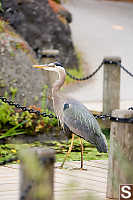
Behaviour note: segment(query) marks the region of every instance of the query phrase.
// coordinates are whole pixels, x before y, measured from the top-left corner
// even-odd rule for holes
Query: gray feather
[[[71,99],[70,100],[68,99],[65,103],[66,105],[64,110],[63,111],[63,120],[67,127],[68,125],[69,129],[77,135],[83,138],[87,141],[96,146],[97,150],[100,152],[107,152],[107,143],[106,139],[104,135],[101,131],[100,127],[97,121],[90,111],[89,113],[87,108],[79,102],[75,100]]]

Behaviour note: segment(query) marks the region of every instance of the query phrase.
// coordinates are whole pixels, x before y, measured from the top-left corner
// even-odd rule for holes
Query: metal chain
[[[130,72],[123,66],[119,63],[118,62],[118,66],[122,69],[129,75],[132,77],[133,77],[133,74]]]
[[[133,118],[132,117],[130,118],[120,118],[111,116],[111,114],[106,114],[104,115],[94,115],[96,119],[100,119],[104,120],[108,118],[110,121],[124,123],[133,123]],[[133,109],[131,106],[132,110],[133,110]]]
[[[94,115],[96,119],[100,119],[105,120],[107,118],[111,119],[109,118],[111,118],[111,114],[103,114],[105,115],[102,114],[100,115]]]
[[[110,64],[117,65],[121,64],[121,63],[120,59],[119,61],[116,61],[104,59],[103,62],[103,64]]]
[[[87,80],[94,76],[100,69],[103,65],[104,64],[113,64],[117,65],[122,69],[129,75],[132,77],[133,77],[133,74],[127,70],[124,66],[121,65],[121,61],[116,61],[108,60],[104,59],[103,61],[97,69],[91,74],[87,76],[82,78],[78,78],[72,75],[68,72],[66,70],[66,74],[71,78],[75,80],[84,81],[82,80]]]
[[[66,70],[66,74],[71,78],[75,80],[77,80],[81,81],[90,79],[92,77],[100,70],[104,63],[102,62],[98,68],[91,74],[87,76],[82,78],[78,78],[72,75],[68,72]]]
[[[24,106],[21,106],[21,105],[9,100],[7,100],[7,98],[0,96],[0,98],[4,103],[8,103],[9,105],[14,106],[17,108],[22,110],[23,111],[28,111],[29,113],[33,113],[38,115],[39,116],[47,117],[52,118],[56,118],[57,120],[57,117],[51,113],[49,114],[48,114],[45,112],[41,113],[40,111],[37,111],[33,109],[30,109]],[[112,117],[111,114],[103,114],[105,115],[101,114],[103,115],[94,115],[96,119],[100,119],[105,120],[107,118],[111,120],[112,121],[120,122],[125,123],[123,122],[128,123],[133,123],[133,118],[121,118]],[[127,110],[133,110],[133,107],[131,107]],[[125,121],[123,120],[125,119]],[[129,121],[127,120],[129,119]]]
[[[6,103],[11,106],[15,106],[17,109],[21,109],[23,111],[28,111],[29,113],[33,113],[39,116],[47,117],[52,118],[58,118],[56,116],[52,114],[53,113],[48,114],[45,112],[41,113],[41,112],[36,110],[27,108],[26,106],[22,106],[19,104],[9,100],[7,100],[7,98],[0,96],[0,100],[1,100],[5,103]]]
[[[129,107],[128,110],[133,110],[133,107]]]

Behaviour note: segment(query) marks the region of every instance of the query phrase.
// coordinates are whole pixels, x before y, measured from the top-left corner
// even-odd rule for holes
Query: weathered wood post
[[[57,79],[57,74],[53,72],[45,71],[44,73],[47,78],[46,83],[48,87],[46,93],[47,98],[46,99],[46,105],[48,109],[53,110],[53,104],[51,96],[51,91],[53,82]],[[54,49],[46,50],[45,49],[40,52],[42,56],[41,63],[42,64],[47,64],[53,62],[55,62],[57,59],[59,54],[59,50]]]
[[[27,149],[20,152],[21,167],[20,170],[20,200],[24,200],[22,199],[29,200],[53,200],[53,190],[54,170],[54,162],[55,158],[53,149],[34,148],[30,148],[32,149]]]
[[[106,195],[108,199],[119,199],[119,184],[133,184],[133,123],[126,123],[112,122],[111,125],[110,145],[109,160],[108,169],[107,188],[107,193]],[[112,112],[112,116],[114,117],[121,118],[133,118],[133,111],[129,110],[116,110]]]
[[[120,67],[113,63],[120,62],[121,64],[121,58],[119,57],[105,57],[104,60],[104,68],[103,85],[103,112],[104,114],[109,113],[111,113],[113,110],[121,108],[120,107]]]

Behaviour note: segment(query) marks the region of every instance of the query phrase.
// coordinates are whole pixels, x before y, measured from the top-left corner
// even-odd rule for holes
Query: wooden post
[[[104,64],[104,69],[103,86],[103,112],[104,114],[109,113],[111,113],[113,110],[121,108],[120,107],[120,67],[115,64]],[[105,57],[104,60],[107,60],[115,62],[121,62],[121,58],[119,57]]]
[[[112,122],[111,125],[110,145],[109,160],[108,169],[107,188],[107,193],[106,195],[108,199],[119,199],[119,184],[133,184],[133,124],[126,123]],[[117,110],[113,111],[112,116],[120,118],[128,118],[133,117],[133,111],[125,110]]]
[[[36,148],[32,148],[25,150],[21,151],[20,156],[21,163],[20,174],[21,177],[20,182],[20,200],[22,199],[29,200],[53,200],[53,187],[54,167],[54,162],[55,158],[54,155],[54,151],[50,149]]]
[[[47,82],[46,80],[47,83],[46,83],[48,87],[46,93],[47,93],[46,96],[47,97],[46,100],[46,105],[49,110],[53,110],[53,104],[51,96],[52,96],[51,93],[53,83],[57,78],[57,73],[53,72],[45,71],[44,74],[47,78]],[[55,62],[56,61],[59,54],[59,50],[54,49],[46,50],[45,49],[41,51],[42,58],[41,60],[41,64],[47,64],[53,62]]]

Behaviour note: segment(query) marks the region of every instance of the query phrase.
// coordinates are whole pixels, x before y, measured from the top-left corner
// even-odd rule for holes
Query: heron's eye
[[[69,108],[69,104],[64,104],[64,110],[65,110]]]

